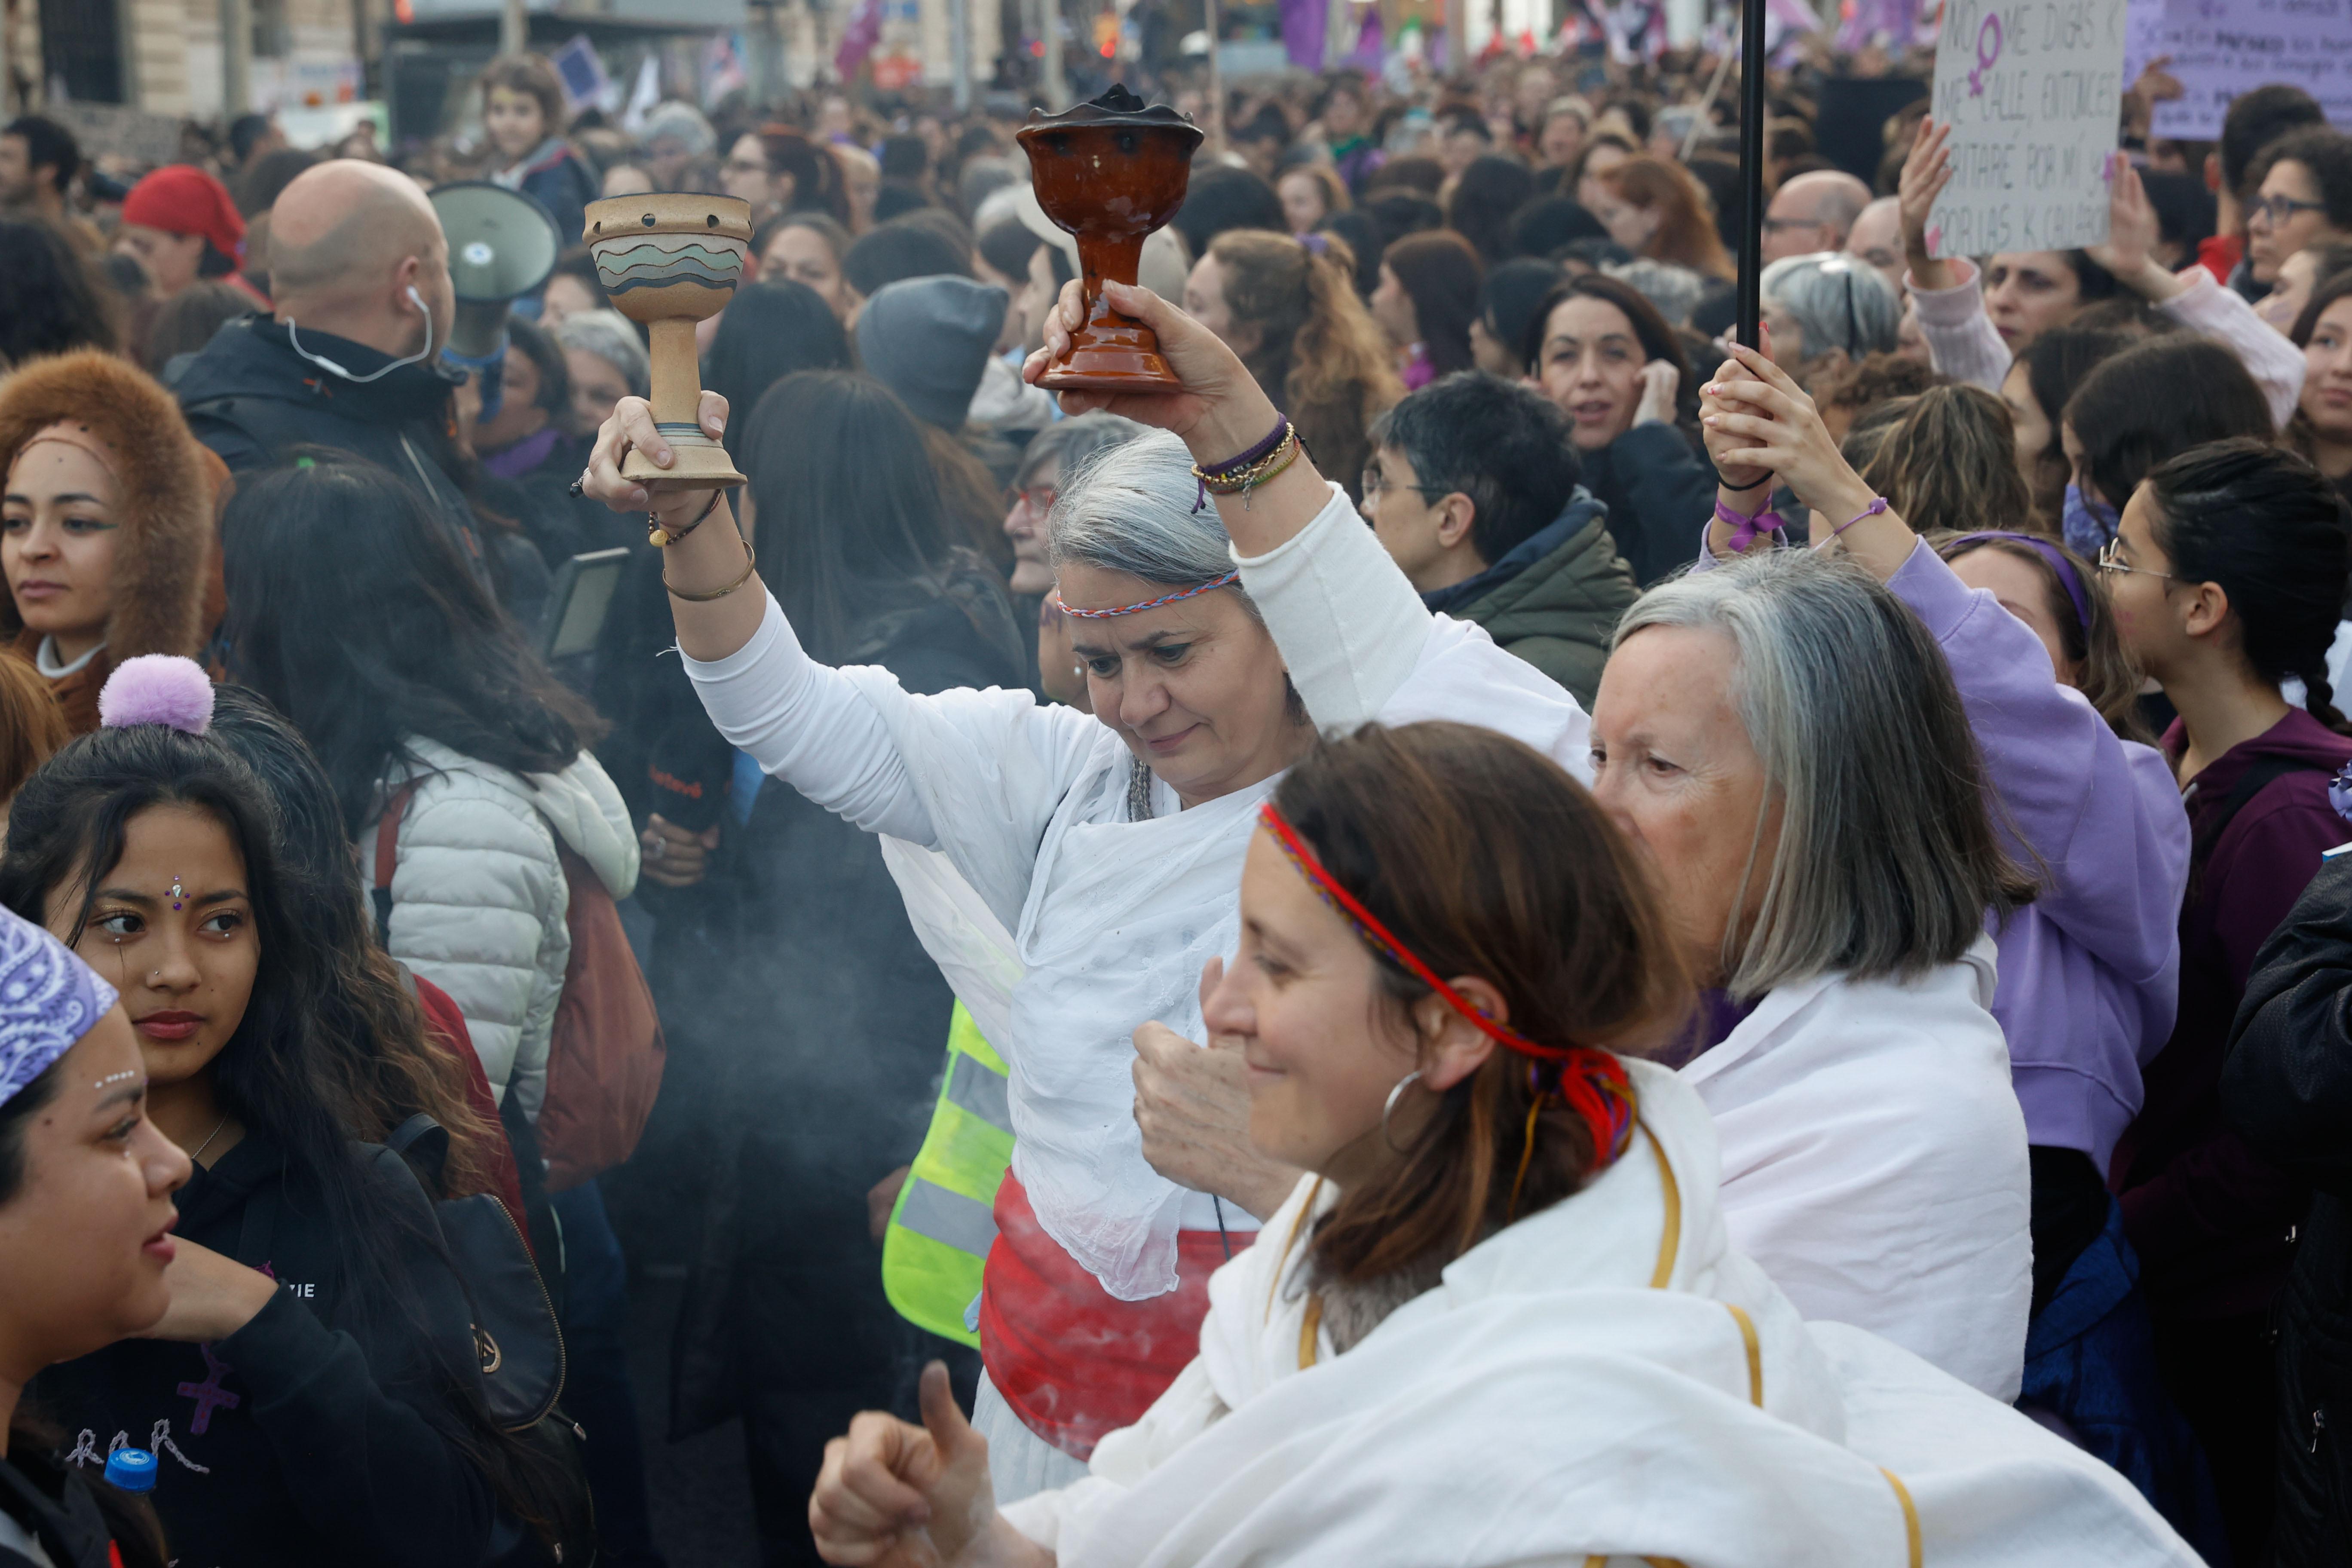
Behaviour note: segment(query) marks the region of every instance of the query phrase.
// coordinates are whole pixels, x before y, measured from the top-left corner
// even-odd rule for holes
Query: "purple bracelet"
[[[1274,454],[1291,432],[1291,423],[1278,414],[1276,426],[1267,437],[1234,458],[1213,464],[1195,464],[1198,490],[1194,512],[1202,510],[1207,504],[1206,479],[1213,478],[1220,479],[1243,472]]]
[[[1858,522],[1869,517],[1884,513],[1889,510],[1889,503],[1883,498],[1874,498],[1864,510],[1832,531],[1832,537],[1835,538]]]
[[[1718,500],[1715,507],[1715,518],[1732,527],[1733,532],[1727,545],[1732,553],[1744,553],[1763,533],[1781,531],[1786,523],[1776,510],[1765,509],[1751,516],[1740,514]]]

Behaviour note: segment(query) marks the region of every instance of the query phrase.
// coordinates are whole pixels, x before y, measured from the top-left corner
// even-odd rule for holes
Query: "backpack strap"
[[[2241,810],[2266,787],[2280,778],[2300,772],[2332,773],[2336,770],[2319,761],[2272,754],[2260,757],[2248,766],[2219,805],[2200,823],[2191,862],[2200,868]]]
[[[417,786],[413,781],[395,791],[387,800],[378,821],[375,838],[372,895],[379,941],[388,947],[390,921],[393,910],[392,886],[396,867],[398,833],[406,810]]]

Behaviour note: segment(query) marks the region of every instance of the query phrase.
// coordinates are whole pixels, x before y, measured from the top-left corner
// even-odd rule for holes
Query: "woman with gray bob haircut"
[[[2033,892],[2003,854],[1988,815],[1982,766],[1949,668],[1937,643],[1903,603],[1857,566],[1807,552],[1775,551],[1699,568],[1644,594],[1622,620],[1592,714],[1597,797],[1652,862],[1695,973],[1724,994],[1700,1053],[1681,1069],[1715,1114],[1722,1147],[1722,1205],[1733,1242],[1760,1263],[1808,1318],[1841,1321],[1881,1334],[2006,1404],[2020,1392],[2031,1279],[2027,1142],[2002,1032],[1990,1012],[1996,973],[1986,919],[2003,920]]]
[[[1846,361],[1858,361],[1873,352],[1894,352],[1902,314],[1901,304],[1884,278],[1873,268],[1842,253],[1822,252],[1780,258],[1766,267],[1759,282],[1764,320],[1775,361],[1792,367],[1804,366],[1809,373],[1826,354],[1838,353]]]

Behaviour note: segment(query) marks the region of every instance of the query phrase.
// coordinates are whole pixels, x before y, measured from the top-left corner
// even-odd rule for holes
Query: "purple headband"
[[[13,1098],[55,1063],[115,1005],[118,993],[50,933],[11,911],[0,908],[0,1103]]]
[[[2016,542],[2029,546],[2043,558],[2059,578],[2075,610],[2079,628],[2087,634],[2092,620],[2086,593],[2075,568],[2058,546],[2048,539],[2022,532],[2008,531],[1983,531],[1961,535],[1948,542],[1948,548],[1994,540]]]

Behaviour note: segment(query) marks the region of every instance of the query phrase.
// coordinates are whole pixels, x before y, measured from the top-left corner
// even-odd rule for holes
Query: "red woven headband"
[[[1405,945],[1325,868],[1271,799],[1261,805],[1261,819],[1291,860],[1327,900],[1340,910],[1368,943],[1388,955],[1436,994],[1451,1009],[1497,1043],[1528,1058],[1563,1064],[1559,1089],[1564,1101],[1584,1121],[1591,1135],[1596,1162],[1606,1164],[1621,1152],[1631,1127],[1634,1095],[1621,1062],[1610,1052],[1581,1046],[1554,1047],[1540,1045],[1490,1017],[1444,981]]]

